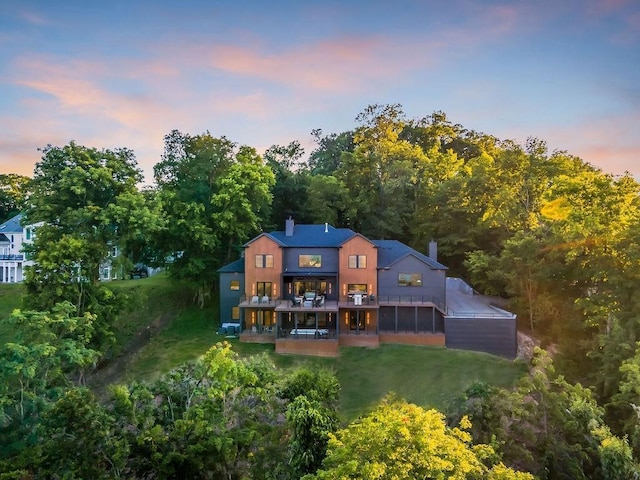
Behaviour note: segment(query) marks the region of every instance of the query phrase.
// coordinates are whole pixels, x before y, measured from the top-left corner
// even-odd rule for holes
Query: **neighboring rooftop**
[[[22,233],[23,229],[21,222],[22,218],[22,214],[19,214],[1,224],[0,225],[0,233]]]

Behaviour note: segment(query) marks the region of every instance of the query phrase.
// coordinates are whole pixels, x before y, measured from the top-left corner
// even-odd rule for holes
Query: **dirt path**
[[[136,332],[125,346],[120,354],[114,358],[99,364],[96,369],[85,376],[85,382],[88,387],[92,389],[99,398],[104,399],[107,393],[107,387],[112,384],[117,383],[125,374],[128,366],[139,352],[148,344],[152,337],[164,329],[175,316],[175,312],[166,312],[150,324],[142,327]]]

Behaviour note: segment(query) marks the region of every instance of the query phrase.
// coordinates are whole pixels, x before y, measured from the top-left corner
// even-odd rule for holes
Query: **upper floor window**
[[[398,273],[398,286],[422,286],[422,273]]]
[[[258,268],[273,268],[274,265],[274,261],[273,254],[256,254],[255,259],[255,267]]]
[[[240,289],[240,281],[238,280],[231,280],[230,283],[230,290],[237,291]]]
[[[348,267],[350,268],[359,269],[363,269],[367,268],[367,256],[365,255],[349,255],[348,258]]]
[[[351,294],[357,293],[366,294],[367,292],[367,285],[365,284],[348,284],[348,293]]]
[[[304,268],[317,268],[321,267],[322,261],[322,255],[318,255],[300,254],[299,257],[299,267]]]

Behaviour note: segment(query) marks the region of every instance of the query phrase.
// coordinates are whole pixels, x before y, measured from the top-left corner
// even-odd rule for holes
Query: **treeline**
[[[629,175],[614,177],[563,151],[549,152],[543,140],[531,138],[523,145],[463,128],[439,112],[417,119],[407,119],[399,105],[372,105],[357,116],[354,130],[326,135],[319,129],[312,132],[318,146],[307,156],[297,141],[271,147],[261,157],[254,148],[206,133],[195,135],[174,131],[166,135],[164,153],[154,168],[154,185],[142,191],[137,188],[142,178],[133,153],[128,149],[99,150],[70,143],[63,147],[46,146],[31,179],[8,174],[1,177],[0,213],[6,218],[22,210],[28,223],[38,225],[36,238],[28,253],[37,265],[27,272],[25,311],[48,315],[70,303],[69,318],[90,319],[91,332],[75,360],[60,365],[65,375],[78,375],[98,357],[107,355],[113,343],[113,320],[130,302],[99,282],[99,267],[113,245],[120,247],[123,272],[138,262],[165,267],[173,277],[192,287],[196,301],[203,305],[216,295],[216,269],[238,257],[243,243],[259,232],[281,227],[288,215],[300,223],[330,223],[337,227],[348,227],[370,238],[396,238],[424,252],[430,239],[438,241],[440,261],[483,293],[505,296],[525,328],[552,350],[557,369],[573,384],[579,382],[590,389],[606,424],[616,435],[626,435],[637,459],[640,455],[637,407],[640,403],[640,299],[640,215],[639,184]],[[549,474],[541,478],[566,478]]]

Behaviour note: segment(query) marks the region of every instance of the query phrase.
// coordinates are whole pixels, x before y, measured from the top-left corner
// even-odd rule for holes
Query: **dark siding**
[[[338,250],[335,248],[292,248],[283,249],[283,271],[285,275],[289,272],[303,273],[307,275],[320,275],[331,272],[336,273],[339,267]],[[298,258],[299,254],[322,255],[322,263],[320,268],[300,268],[298,262]]]
[[[460,318],[446,317],[445,322],[446,347],[451,348],[486,352],[492,354],[509,358],[515,358],[517,351],[517,334],[515,318]]]
[[[445,301],[446,271],[442,270],[433,270],[425,263],[412,255],[408,255],[391,266],[387,269],[379,270],[378,275],[378,294],[383,299],[388,296],[403,297],[407,297],[411,296],[416,298],[421,297],[428,301],[432,301],[437,304],[444,305]],[[398,286],[398,273],[422,273],[422,286]]]
[[[241,297],[245,292],[244,273],[238,273],[220,272],[220,323],[232,321],[232,308],[238,306]],[[239,280],[240,284],[239,290],[230,290],[230,284],[231,280]]]

